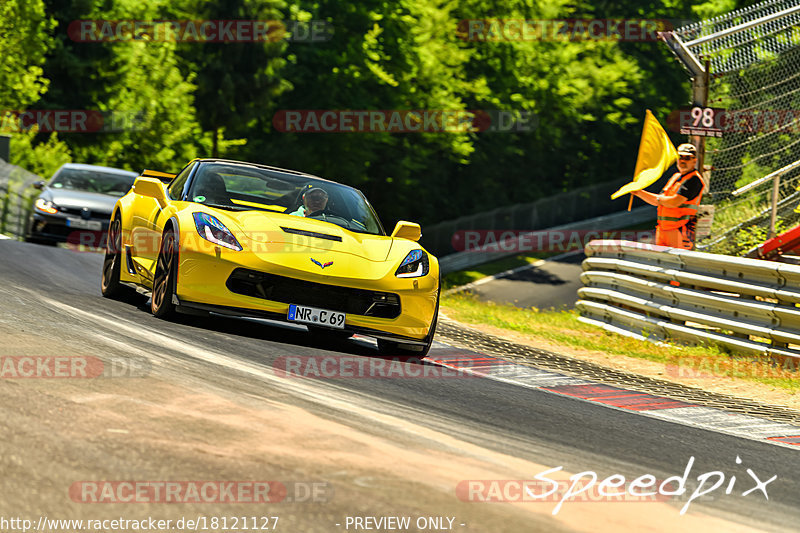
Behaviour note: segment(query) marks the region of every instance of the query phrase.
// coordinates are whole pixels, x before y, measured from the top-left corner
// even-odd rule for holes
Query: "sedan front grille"
[[[79,217],[83,217],[82,212],[82,208],[78,208],[64,207],[59,206],[58,209],[61,213],[68,215]],[[112,214],[104,212],[98,211],[89,211],[89,219],[102,219],[109,220]]]
[[[246,269],[236,268],[226,282],[227,289],[235,293],[285,303],[316,307],[351,314],[391,319],[401,315],[400,295],[392,293],[350,288],[312,282]]]

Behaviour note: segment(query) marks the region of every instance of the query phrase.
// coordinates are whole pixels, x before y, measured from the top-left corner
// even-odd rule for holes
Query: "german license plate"
[[[290,321],[328,327],[333,328],[344,329],[346,313],[303,306],[294,304],[290,304],[288,314],[288,320]]]
[[[96,231],[100,231],[102,228],[102,223],[99,221],[88,220],[77,218],[71,218],[67,218],[67,226],[73,228],[84,229]]]

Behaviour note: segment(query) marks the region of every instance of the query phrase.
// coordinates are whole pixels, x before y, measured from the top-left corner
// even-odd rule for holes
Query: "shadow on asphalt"
[[[504,277],[499,279],[529,282],[540,284],[560,285],[568,282],[549,272],[538,269],[527,269]]]

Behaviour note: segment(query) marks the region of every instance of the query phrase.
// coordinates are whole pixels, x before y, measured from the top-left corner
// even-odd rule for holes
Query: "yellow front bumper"
[[[219,306],[241,310],[252,310],[254,315],[270,313],[287,317],[290,303],[303,304],[302,294],[293,302],[281,302],[232,292],[225,284],[235,269],[242,268],[330,286],[395,293],[400,297],[401,314],[395,318],[383,318],[347,313],[345,326],[357,330],[370,330],[385,333],[389,336],[421,340],[428,334],[435,311],[438,286],[438,267],[422,278],[398,278],[393,274],[397,266],[386,262],[370,262],[366,264],[361,260],[352,259],[353,266],[358,265],[363,277],[358,277],[359,272],[350,272],[346,275],[330,275],[322,269],[317,274],[304,264],[317,268],[310,260],[309,253],[261,253],[245,251],[238,252],[204,242],[192,250],[180,250],[176,293],[181,302]],[[334,262],[346,263],[348,254],[339,254]]]

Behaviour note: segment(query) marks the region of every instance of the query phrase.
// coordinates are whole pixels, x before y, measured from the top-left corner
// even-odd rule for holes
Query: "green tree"
[[[453,28],[450,3],[439,0],[421,2],[406,0],[395,2],[372,0],[345,5],[331,0],[308,3],[300,3],[297,9],[307,11],[312,19],[329,23],[334,29],[331,40],[323,42],[291,42],[287,58],[291,62],[284,73],[295,88],[280,98],[276,108],[286,110],[402,110],[465,111],[467,96],[487,91],[486,85],[466,79],[464,68],[471,55],[462,46]],[[435,185],[453,165],[466,164],[473,150],[471,134],[466,132],[404,133],[283,133],[273,129],[270,115],[259,119],[264,133],[252,142],[245,153],[250,158],[317,173],[360,187],[379,209],[386,222],[402,217],[417,218],[425,216],[434,200]]]
[[[54,23],[45,13],[43,0],[4,0],[0,5],[0,55],[3,59],[0,63],[0,110],[18,110],[26,107],[37,100],[47,89],[48,81],[43,75],[43,65]]]
[[[5,115],[6,111],[24,111],[48,90],[49,80],[44,76],[43,67],[55,22],[46,15],[43,0],[6,0],[0,4],[0,57],[4,58],[0,64],[0,114]],[[11,133],[10,162],[42,176],[49,176],[57,167],[71,159],[67,146],[54,135],[40,135],[37,143],[37,130],[19,131],[15,125],[16,119],[12,116],[0,117],[0,121],[10,126],[8,133]]]
[[[196,89],[194,99],[198,120],[204,131],[209,132],[212,144],[211,155],[216,158],[220,153],[219,142],[226,132],[232,136],[247,135],[258,118],[272,109],[277,96],[291,86],[280,74],[286,61],[282,55],[286,45],[272,30],[264,42],[200,43],[187,43],[180,45],[179,52],[183,60],[183,72],[188,77],[195,76]],[[188,0],[176,8],[176,14],[196,19],[216,20],[281,21],[280,8],[284,7],[283,0],[221,0],[217,2],[208,2],[201,0]]]
[[[201,134],[193,106],[194,83],[182,75],[175,43],[152,40],[97,42],[80,42],[73,40],[67,30],[71,22],[78,20],[159,20],[170,3],[160,1],[143,3],[133,0],[116,0],[110,3],[102,0],[81,0],[66,6],[55,0],[47,0],[50,11],[58,22],[53,52],[48,55],[44,73],[53,81],[53,88],[41,101],[42,107],[53,109],[84,109],[101,111],[104,115],[103,130],[87,133],[71,133],[62,135],[78,161],[126,168],[138,171],[144,168],[176,169],[195,156],[202,147]]]

